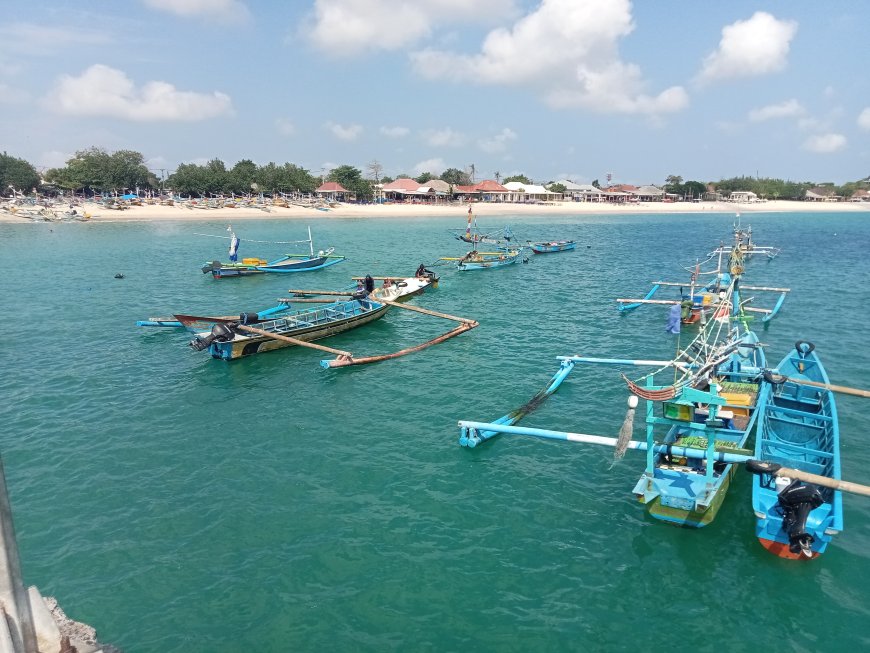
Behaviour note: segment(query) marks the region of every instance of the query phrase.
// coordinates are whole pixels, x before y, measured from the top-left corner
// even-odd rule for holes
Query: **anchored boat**
[[[310,253],[288,254],[270,261],[259,258],[244,258],[239,263],[237,259],[238,246],[240,242],[245,242],[238,238],[233,231],[230,237],[230,262],[226,263],[218,261],[207,262],[201,268],[203,273],[211,273],[214,279],[255,275],[265,273],[281,273],[304,272],[318,270],[345,261],[346,257],[334,254],[334,247],[319,251],[315,254],[310,227],[308,227],[309,239],[298,241],[281,241],[281,244],[299,244],[308,243]],[[232,226],[227,229],[232,232]]]
[[[811,343],[797,342],[795,347],[779,364],[775,373],[764,375],[766,380],[760,401],[760,413],[754,458],[840,481],[839,427],[835,399],[825,370]],[[792,559],[816,557],[823,552],[833,536],[843,530],[842,494],[838,490],[771,474],[769,467],[746,466],[757,474],[753,479],[752,504],[756,519],[756,533],[762,545],[777,556]]]
[[[547,253],[552,253],[573,250],[576,248],[576,243],[572,240],[568,241],[562,240],[560,241],[554,241],[531,243],[529,245],[533,252],[540,254]]]
[[[516,263],[521,258],[522,250],[518,249],[505,249],[505,250],[494,252],[479,252],[474,250],[461,257],[442,257],[441,260],[449,261],[453,261],[459,271],[476,270],[495,268],[506,266]]]

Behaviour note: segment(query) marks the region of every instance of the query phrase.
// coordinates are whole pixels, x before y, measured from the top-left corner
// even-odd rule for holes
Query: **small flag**
[[[240,242],[235,233],[233,231],[229,248],[229,255],[230,261],[235,262],[237,261],[237,255],[238,247]]]

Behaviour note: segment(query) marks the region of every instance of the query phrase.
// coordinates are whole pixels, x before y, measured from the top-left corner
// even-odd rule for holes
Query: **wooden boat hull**
[[[366,300],[353,300],[323,306],[313,310],[300,311],[291,316],[256,324],[257,328],[306,342],[323,339],[364,325],[381,318],[390,309],[388,305]],[[260,353],[293,346],[290,342],[261,335],[235,333],[231,341],[223,342],[212,342],[207,349],[213,358],[225,360],[233,360]],[[190,316],[175,316],[186,325],[194,318]],[[200,332],[196,337],[205,338],[210,332]]]
[[[464,271],[490,269],[502,267],[516,263],[520,257],[520,252],[513,254],[497,255],[481,257],[477,260],[467,260],[459,259],[457,262],[457,270]]]
[[[756,459],[774,462],[792,468],[840,480],[839,430],[834,393],[830,390],[787,381],[781,384],[766,384],[761,402],[755,454]],[[764,474],[753,476],[752,503],[756,519],[756,534],[763,547],[779,557],[790,559],[811,558],[823,553],[835,534],[843,529],[842,495],[840,491],[819,487],[822,503],[809,511],[803,531],[813,539],[808,547],[791,546],[791,538],[785,529],[784,508],[779,496],[785,483],[777,489],[776,479]],[[780,362],[777,371],[788,378],[828,384],[828,376],[813,350],[802,354],[796,349]]]
[[[577,244],[573,241],[558,241],[560,242],[542,243],[532,243],[530,246],[533,252],[540,254],[574,250]]]

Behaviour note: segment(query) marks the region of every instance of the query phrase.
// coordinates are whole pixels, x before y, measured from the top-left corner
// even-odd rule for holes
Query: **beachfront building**
[[[526,184],[519,182],[509,182],[503,185],[509,192],[506,201],[517,203],[537,203],[554,201],[562,199],[562,194],[550,191],[540,185]]]
[[[805,201],[828,202],[837,202],[843,200],[842,196],[835,195],[833,188],[821,187],[814,187],[816,188],[809,189],[805,191]]]
[[[664,191],[661,189],[653,185],[647,185],[645,186],[637,187],[633,192],[639,202],[661,202],[664,197]]]
[[[450,185],[441,180],[431,180],[423,184],[409,178],[401,178],[381,186],[381,193],[384,201],[407,203],[420,203],[433,204],[446,202],[450,195]]]
[[[604,194],[601,189],[589,184],[577,184],[568,180],[560,180],[553,183],[564,185],[566,189],[563,195],[563,199],[580,202],[599,202],[604,201]]]
[[[851,202],[870,202],[870,191],[863,189],[856,189],[853,193],[849,200]]]
[[[739,203],[753,203],[759,201],[757,194],[751,191],[732,191],[727,201]]]
[[[478,194],[480,201],[497,203],[506,202],[510,191],[506,188],[497,182],[492,180],[485,180],[475,185],[474,187]]]
[[[315,191],[319,198],[326,201],[345,202],[356,202],[356,194],[346,189],[338,182],[326,182],[319,186]]]

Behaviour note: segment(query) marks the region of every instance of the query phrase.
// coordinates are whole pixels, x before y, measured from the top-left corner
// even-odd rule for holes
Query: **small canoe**
[[[760,399],[759,429],[756,439],[755,458],[837,480],[841,479],[838,421],[834,394],[831,389],[805,383],[830,385],[826,372],[811,343],[797,342],[794,350],[779,363],[775,374],[765,374],[766,383]],[[756,519],[756,534],[762,546],[779,557],[788,559],[815,558],[823,552],[833,536],[843,530],[842,495],[840,491],[761,473],[753,476],[752,504]]]
[[[545,253],[550,253],[573,250],[577,247],[575,241],[568,241],[562,240],[560,241],[550,241],[546,242],[530,243],[530,246],[533,252],[540,254]]]

